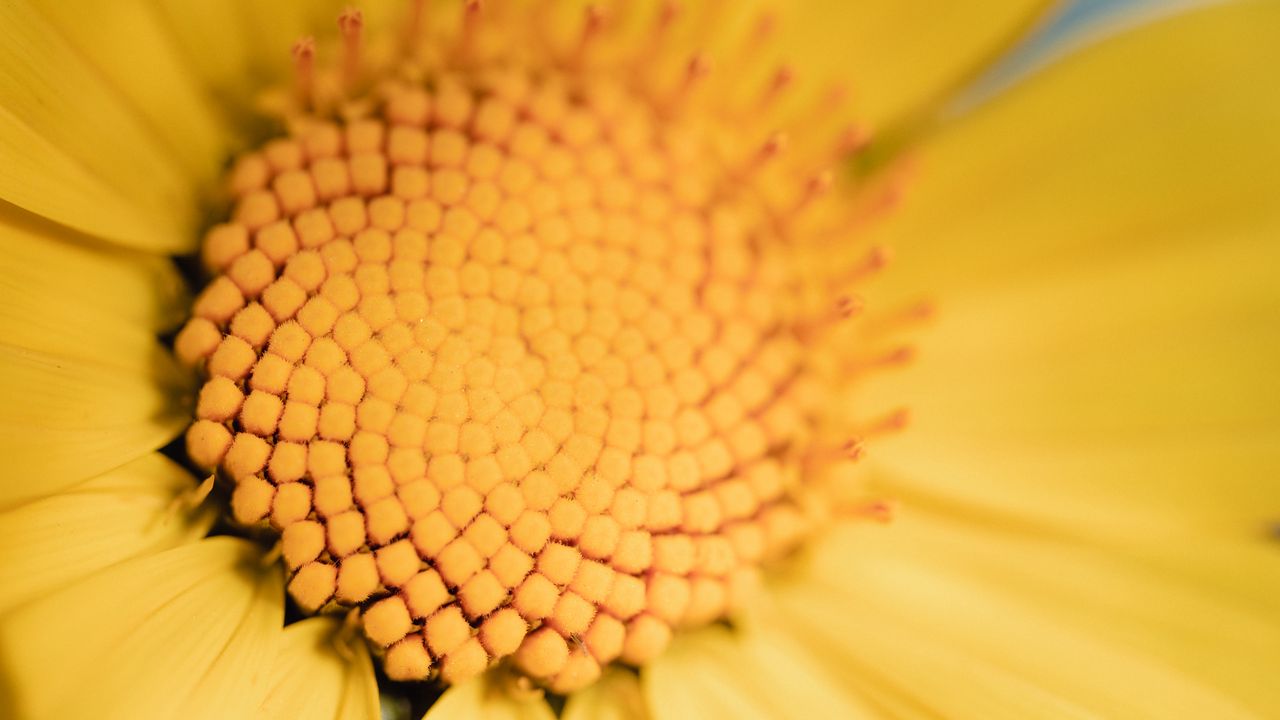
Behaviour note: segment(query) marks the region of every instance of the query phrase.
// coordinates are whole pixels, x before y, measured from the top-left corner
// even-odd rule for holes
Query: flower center
[[[235,212],[206,234],[202,258],[213,279],[198,297],[175,350],[206,377],[186,441],[191,458],[231,480],[234,521],[278,532],[291,597],[306,613],[356,609],[391,678],[464,680],[506,657],[522,673],[559,693],[585,686],[615,659],[638,666],[662,651],[674,630],[724,618],[761,564],[792,551],[824,508],[814,501],[813,468],[857,455],[847,438],[827,445],[817,416],[842,346],[822,341],[857,304],[806,278],[815,254],[800,251],[816,233],[811,206],[831,177],[774,166],[785,138],[685,108],[698,67],[653,91],[608,74],[493,60],[383,79],[354,112],[295,116],[289,134],[239,158],[230,176]],[[845,269],[856,276],[884,259],[874,253]]]

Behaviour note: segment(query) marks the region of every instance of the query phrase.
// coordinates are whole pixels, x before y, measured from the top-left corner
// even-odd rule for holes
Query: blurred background
[[[1029,74],[1080,47],[1098,39],[1142,24],[1158,17],[1186,10],[1194,6],[1209,5],[1222,0],[1061,0],[1056,10],[1028,37],[958,97],[952,107],[953,112],[964,112]]]

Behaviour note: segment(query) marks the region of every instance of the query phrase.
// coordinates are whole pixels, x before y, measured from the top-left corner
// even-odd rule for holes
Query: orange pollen
[[[906,361],[906,351],[868,347],[859,330],[862,300],[827,289],[878,271],[888,256],[849,238],[837,249],[815,231],[856,208],[844,174],[814,173],[781,152],[789,136],[829,149],[837,138],[807,136],[804,120],[748,99],[739,116],[699,97],[730,97],[734,78],[710,79],[708,56],[673,46],[656,59],[620,53],[613,23],[591,8],[579,35],[533,59],[521,53],[548,43],[510,41],[533,22],[472,0],[451,23],[420,17],[434,7],[412,2],[412,25],[452,34],[422,42],[395,38],[398,47],[446,49],[384,69],[365,64],[360,13],[343,13],[338,67],[315,68],[313,42],[295,46],[299,90],[281,136],[237,158],[228,180],[234,210],[204,236],[201,259],[210,276],[175,344],[176,353],[204,377],[186,439],[189,456],[229,486],[234,522],[276,534],[291,597],[304,612],[354,613],[391,679],[459,682],[505,659],[524,677],[557,693],[593,683],[607,662],[642,664],[662,651],[674,631],[722,619],[741,601],[763,566],[785,557],[813,532],[824,487],[861,455],[864,440],[903,427],[905,412],[861,421],[828,405],[851,381],[846,357],[876,357],[875,366]],[[665,3],[652,23],[662,30],[677,22],[676,3]],[[350,101],[316,98],[321,87],[340,86]],[[768,41],[770,18],[746,39],[753,47]],[[888,511],[870,505],[852,514],[883,520]],[[774,80],[776,91],[793,84],[789,67]],[[647,36],[632,40],[638,53],[655,47]],[[788,129],[762,138],[759,122]]]

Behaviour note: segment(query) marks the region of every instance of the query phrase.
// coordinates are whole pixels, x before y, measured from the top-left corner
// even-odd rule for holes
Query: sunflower
[[[1042,3],[1005,0],[962,11],[811,0],[785,19],[754,3],[374,3],[344,10],[325,2],[20,2],[0,5],[0,363],[0,708],[12,718],[743,717],[1272,717],[1280,715],[1280,558],[1273,539],[1280,464],[1276,245],[1280,221],[1280,101],[1265,89],[1280,58],[1280,5],[1236,1],[1169,17],[1087,48],[1010,90],[1002,74],[956,94],[1045,15]]]

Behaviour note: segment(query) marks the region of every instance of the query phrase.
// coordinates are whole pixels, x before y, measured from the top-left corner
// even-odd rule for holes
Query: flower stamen
[[[751,28],[743,38],[729,65],[744,74],[756,67],[760,60],[768,55],[770,48],[775,41],[780,24],[780,18],[777,12],[771,9],[766,9],[761,11],[752,24]],[[708,13],[708,22],[713,22],[719,14],[718,9]]]
[[[869,339],[876,339],[889,335],[909,331],[935,318],[938,312],[937,303],[929,300],[921,300],[869,316],[863,326],[864,335]]]
[[[785,131],[775,131],[769,135],[753,154],[749,156],[746,162],[734,175],[733,187],[746,183],[754,177],[762,173],[764,169],[780,158],[790,146],[790,137]]]
[[[816,201],[830,192],[834,184],[834,174],[829,170],[824,170],[812,176],[806,181],[802,192],[788,214],[793,220],[801,215]]]
[[[877,499],[854,504],[840,509],[841,514],[847,517],[872,521],[881,524],[888,524],[893,522],[897,517],[900,511],[899,503],[893,500],[885,499]]]
[[[409,0],[409,12],[402,42],[402,54],[407,58],[416,58],[419,52],[422,39],[426,32],[426,22],[428,17],[427,8],[428,0]]]
[[[339,15],[338,24],[342,39],[341,65],[342,69],[342,82],[344,90],[349,94],[355,91],[360,79],[362,68],[363,38],[364,23],[362,11],[352,8],[347,8]]]
[[[568,63],[570,67],[581,68],[586,61],[593,44],[602,39],[604,27],[607,19],[603,10],[597,4],[590,4],[584,9],[583,18],[583,24],[577,44]]]
[[[295,42],[292,48],[292,54],[294,65],[294,87],[296,100],[299,106],[305,108],[311,107],[314,95],[315,79],[314,59],[315,55],[315,42],[313,37],[304,37]],[[210,252],[206,243],[206,253]]]
[[[829,334],[839,328],[845,326],[848,322],[862,313],[865,308],[864,302],[860,297],[849,295],[841,295],[833,302],[816,318],[808,321],[799,323],[796,328],[797,337],[807,344],[819,343],[826,339]]]
[[[636,47],[637,51],[632,58],[633,78],[638,81],[651,66],[648,60],[657,57],[661,57],[665,55],[663,51],[670,39],[670,34],[678,19],[684,11],[684,4],[679,0],[664,0],[655,16],[654,20],[645,40]]]
[[[893,254],[891,250],[884,246],[874,246],[852,267],[842,273],[837,282],[842,286],[853,286],[864,282],[885,269],[892,260]]]
[[[684,70],[677,84],[662,104],[667,114],[672,114],[684,109],[690,104],[697,90],[704,85],[706,80],[712,71],[712,61],[707,53],[699,51],[691,55],[685,64]]]
[[[795,80],[795,70],[789,65],[782,65],[774,73],[764,88],[756,102],[756,112],[766,112],[776,105],[785,92],[794,86]]]
[[[463,65],[469,65],[475,56],[476,52],[477,39],[481,31],[484,8],[483,0],[465,0],[463,8],[461,37],[456,47],[456,56],[459,63]]]
[[[867,424],[862,430],[861,435],[865,438],[869,438],[898,433],[906,428],[910,420],[909,409],[899,408]]]

